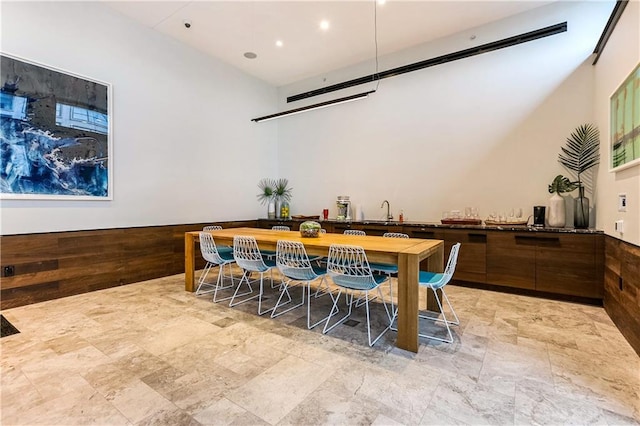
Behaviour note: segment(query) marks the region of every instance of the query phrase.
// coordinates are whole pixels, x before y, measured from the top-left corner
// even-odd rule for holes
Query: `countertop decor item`
[[[288,218],[290,213],[289,208],[289,203],[291,199],[292,195],[292,188],[289,187],[288,179],[284,178],[280,178],[274,181],[274,198],[276,206],[276,218]],[[287,207],[284,210],[283,207]]]
[[[444,218],[446,219],[441,219],[441,223],[443,224],[456,225],[478,225],[482,224],[482,220],[480,219],[466,218]]]
[[[579,196],[575,199],[574,214],[574,227],[581,229],[588,228],[589,224],[589,199],[584,196],[584,183],[583,174],[599,164],[600,157],[599,148],[600,144],[598,128],[591,124],[584,124],[577,127],[571,134],[567,141],[566,146],[561,148],[563,152],[559,154],[558,161],[569,170],[577,174],[577,184],[579,191]],[[586,175],[587,180],[592,182],[592,175]]]
[[[306,238],[313,237],[319,237],[321,226],[318,222],[312,221],[306,221],[301,224],[299,228],[301,236]]]
[[[275,180],[267,178],[262,178],[258,184],[261,191],[257,196],[258,200],[262,205],[267,204],[274,198]]]
[[[548,187],[548,191],[553,194],[549,201],[549,215],[548,220],[549,226],[561,228],[565,226],[566,222],[566,216],[565,199],[560,194],[573,191],[578,187],[576,183],[570,181],[570,179],[561,175],[557,175]]]

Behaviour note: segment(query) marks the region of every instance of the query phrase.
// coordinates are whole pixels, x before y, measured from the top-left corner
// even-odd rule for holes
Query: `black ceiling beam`
[[[596,56],[592,64],[592,65],[596,65],[602,52],[615,28],[623,12],[627,5],[628,0],[617,0],[608,21],[594,50]]]
[[[557,34],[562,33],[567,31],[567,21],[547,27],[478,46],[403,66],[347,81],[322,88],[294,95],[287,97],[287,102],[292,102],[363,84],[374,82],[382,79],[391,77],[458,60],[524,43]]]

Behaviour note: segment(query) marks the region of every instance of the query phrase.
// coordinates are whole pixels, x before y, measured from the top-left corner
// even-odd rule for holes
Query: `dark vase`
[[[578,229],[585,229],[589,227],[589,199],[584,196],[584,187],[580,186],[579,189],[579,196],[574,200],[575,204],[574,209],[574,227]]]

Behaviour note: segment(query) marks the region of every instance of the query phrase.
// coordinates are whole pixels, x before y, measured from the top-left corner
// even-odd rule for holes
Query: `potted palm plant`
[[[266,178],[262,178],[258,184],[261,191],[257,196],[259,202],[263,205],[268,204],[268,218],[271,219],[275,218],[275,190],[276,182],[272,179]]]
[[[567,141],[566,146],[561,148],[563,152],[559,154],[558,161],[565,167],[576,174],[577,181],[573,183],[578,185],[579,195],[575,200],[574,213],[574,228],[588,228],[589,224],[589,200],[584,194],[584,186],[582,175],[593,167],[599,164],[600,156],[600,150],[599,131],[594,125],[588,124],[584,124],[577,127],[571,134]]]

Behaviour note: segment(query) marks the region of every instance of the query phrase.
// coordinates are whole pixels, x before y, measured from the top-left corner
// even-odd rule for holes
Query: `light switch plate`
[[[626,212],[627,203],[627,199],[626,194],[619,194],[618,197],[618,212]]]
[[[617,231],[619,233],[624,233],[624,221],[622,220],[617,220],[615,223],[615,231]]]

